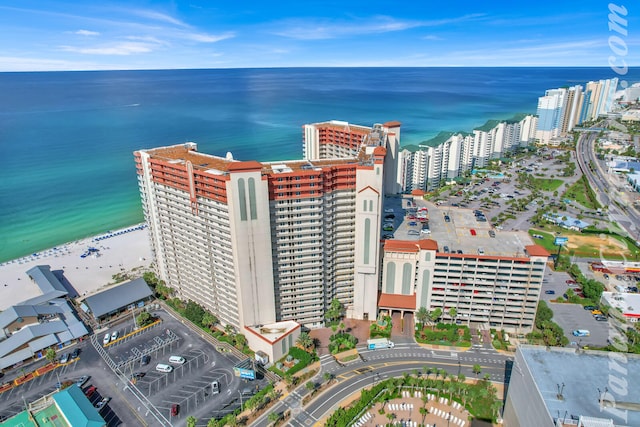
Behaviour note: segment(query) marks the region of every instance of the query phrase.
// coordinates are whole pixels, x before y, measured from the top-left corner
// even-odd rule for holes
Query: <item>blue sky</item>
[[[614,3],[623,6],[625,22],[610,32],[608,1],[558,1],[512,2],[399,0],[395,1],[325,1],[183,0],[133,1],[3,0],[0,4],[0,71],[209,68],[349,66],[607,66],[612,55],[616,62],[637,66],[640,61],[640,6],[638,2]],[[613,49],[609,40],[614,37]]]

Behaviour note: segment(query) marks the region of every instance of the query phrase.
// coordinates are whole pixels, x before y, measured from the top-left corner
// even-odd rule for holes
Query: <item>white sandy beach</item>
[[[132,270],[137,267],[148,267],[151,262],[151,251],[148,236],[148,228],[140,226],[133,226],[120,230],[114,230],[111,237],[96,239],[108,235],[104,234],[55,247],[30,256],[0,264],[0,311],[27,299],[40,295],[40,290],[25,272],[37,265],[49,265],[53,271],[61,270],[68,281],[80,296],[88,295],[114,282],[112,276],[118,273]],[[84,258],[80,255],[88,253],[89,248],[94,248],[98,251]]]

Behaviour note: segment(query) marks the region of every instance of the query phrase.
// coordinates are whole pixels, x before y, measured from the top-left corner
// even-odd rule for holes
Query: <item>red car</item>
[[[94,386],[89,386],[84,392],[85,395],[90,398],[96,391],[98,389]]]
[[[574,280],[566,280],[566,284],[575,284],[578,283]]]
[[[171,407],[171,416],[177,416],[179,413],[180,407],[181,406],[177,404],[173,404]]]

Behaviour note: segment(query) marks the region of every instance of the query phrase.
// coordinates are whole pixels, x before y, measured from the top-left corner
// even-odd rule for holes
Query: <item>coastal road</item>
[[[425,375],[425,368],[443,369],[451,375],[463,374],[469,378],[475,377],[473,366],[477,364],[481,366],[480,377],[489,374],[491,381],[504,382],[512,357],[503,355],[492,349],[479,346],[463,352],[425,349],[414,343],[397,345],[394,349],[382,350],[372,350],[360,349],[361,359],[342,367],[330,356],[322,356],[321,361],[321,370],[311,381],[320,383],[324,374],[329,372],[334,378],[333,385],[314,398],[311,403],[303,408],[302,401],[308,392],[303,384],[280,400],[277,404],[250,425],[264,427],[269,426],[268,413],[281,413],[290,410],[292,415],[287,425],[298,427],[309,427],[332,413],[339,405],[353,394],[382,380],[418,371]]]
[[[611,186],[606,177],[594,152],[594,148],[598,135],[596,132],[586,132],[581,134],[578,140],[576,148],[576,157],[579,167],[596,193],[598,199],[602,205],[608,207],[608,211],[610,218],[617,222],[634,240],[639,241],[637,224],[640,224],[640,215],[631,207],[624,206],[616,196],[617,189]],[[595,165],[595,167],[591,169],[590,164]],[[617,206],[623,206],[622,210]]]

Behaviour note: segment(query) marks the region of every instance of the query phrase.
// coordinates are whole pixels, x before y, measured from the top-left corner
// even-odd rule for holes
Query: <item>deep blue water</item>
[[[535,113],[538,98],[547,89],[616,76],[609,68],[319,68],[315,69],[269,69],[0,73],[0,244],[0,262],[62,243],[142,221],[132,152],[137,149],[195,141],[200,151],[223,156],[230,150],[236,159],[268,161],[301,158],[302,124],[335,119],[365,125],[393,120],[402,121],[401,145],[418,143],[444,130],[470,130],[490,119],[506,119],[519,112]],[[633,69],[625,78],[630,81],[640,81],[640,71]]]

